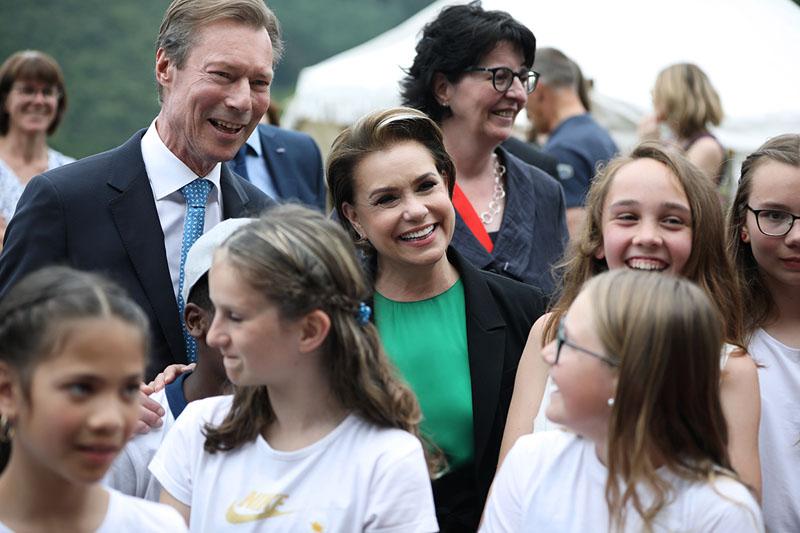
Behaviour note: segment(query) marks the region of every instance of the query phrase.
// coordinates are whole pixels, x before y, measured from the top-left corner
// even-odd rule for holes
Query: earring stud
[[[14,435],[14,429],[10,419],[5,413],[0,414],[0,442],[10,442]]]

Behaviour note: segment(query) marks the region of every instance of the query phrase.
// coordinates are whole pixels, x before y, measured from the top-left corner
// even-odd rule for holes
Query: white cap
[[[191,289],[204,274],[209,271],[213,258],[214,251],[237,229],[255,220],[254,218],[230,218],[222,221],[197,239],[188,252],[184,267],[184,281],[182,297],[185,304]]]

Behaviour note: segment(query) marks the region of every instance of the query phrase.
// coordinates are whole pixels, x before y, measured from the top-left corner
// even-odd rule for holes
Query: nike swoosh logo
[[[242,509],[253,508],[253,499],[264,496],[257,493],[253,493],[240,502],[233,502],[229,507],[226,513],[226,520],[232,524],[238,524],[256,521],[284,515],[292,514],[292,511],[279,511],[278,508],[283,503],[287,497],[285,494],[270,498],[264,504],[261,511],[255,512],[249,512],[243,513],[237,510],[237,508]]]

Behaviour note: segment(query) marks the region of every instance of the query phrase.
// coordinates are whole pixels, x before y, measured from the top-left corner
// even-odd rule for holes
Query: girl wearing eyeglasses
[[[67,101],[61,69],[53,58],[39,51],[28,50],[14,53],[0,67],[0,242],[5,231],[5,226],[12,216],[25,185],[35,175],[68,163],[75,160],[47,146],[47,136],[55,132],[66,108]]]
[[[591,531],[693,531],[734,533],[765,531],[758,504],[731,468],[726,445],[728,434],[720,398],[720,368],[718,360],[724,334],[718,310],[702,289],[680,278],[619,270],[595,276],[577,296],[560,322],[554,339],[541,351],[556,387],[546,413],[548,418],[570,430],[535,433],[518,439],[496,477],[480,530],[485,533],[527,531],[578,532]]]
[[[797,221],[800,216],[800,135],[788,134],[773,138],[760,147],[744,161],[738,189],[730,214],[728,240],[743,292],[743,304],[747,312],[744,317],[744,329],[749,351],[758,364],[762,411],[760,434],[764,516],[768,529],[772,531],[800,531],[800,486],[796,474],[800,469],[800,417],[798,407],[800,400],[800,225]]]
[[[761,484],[758,447],[758,431],[760,411],[757,369],[743,348],[741,296],[732,264],[725,248],[725,234],[722,211],[713,184],[677,150],[656,142],[647,142],[636,147],[630,155],[616,158],[597,176],[588,193],[586,206],[587,218],[579,238],[572,244],[562,265],[565,284],[551,313],[540,318],[534,325],[520,361],[501,450],[501,459],[520,435],[552,427],[543,415],[549,400],[548,366],[542,362],[541,348],[555,338],[558,325],[586,281],[595,275],[608,270],[622,269],[657,272],[686,278],[703,288],[723,318],[726,349],[714,359],[722,369],[721,400],[729,431],[728,452],[733,466],[743,481],[758,493]]]
[[[567,238],[564,197],[560,184],[544,172],[521,161],[500,145],[512,135],[515,118],[525,106],[528,95],[535,89],[538,76],[532,69],[536,47],[535,37],[529,29],[505,12],[484,10],[478,2],[447,7],[423,29],[414,61],[402,83],[402,104],[424,112],[441,127],[446,148],[455,163],[456,177],[453,200],[457,216],[452,246],[477,267],[536,286],[549,296],[556,286],[550,267],[562,254]]]

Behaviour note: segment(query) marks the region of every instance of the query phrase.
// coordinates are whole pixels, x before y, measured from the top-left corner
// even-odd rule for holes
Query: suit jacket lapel
[[[234,218],[248,216],[256,216],[259,214],[249,212],[250,197],[241,184],[226,164],[223,164],[221,168],[220,182],[223,208],[222,219]]]
[[[495,421],[502,377],[505,347],[505,322],[496,307],[493,296],[478,270],[462,257],[451,246],[448,250],[448,257],[460,274],[464,288],[467,326],[467,339],[472,387],[475,458],[476,468],[480,471],[491,431]]]
[[[121,239],[141,285],[151,304],[163,333],[166,338],[174,361],[185,361],[185,350],[177,304],[168,267],[163,234],[151,189],[141,153],[141,138],[146,130],[142,130],[117,150],[112,165],[113,173],[106,183],[119,194],[110,200],[109,208]]]
[[[286,148],[276,136],[274,128],[264,127],[259,125],[259,132],[262,148],[263,157],[266,161],[267,167],[275,189],[279,198],[294,198],[298,197],[297,183],[295,178],[292,174],[291,169],[286,167],[287,161]]]

